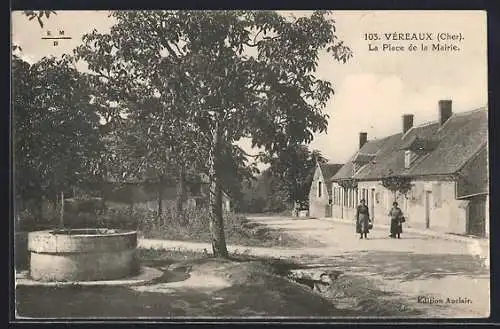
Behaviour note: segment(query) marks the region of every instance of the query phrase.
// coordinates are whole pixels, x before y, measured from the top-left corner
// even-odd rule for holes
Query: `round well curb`
[[[142,266],[140,270],[140,274],[130,278],[114,280],[90,281],[45,282],[30,279],[28,271],[23,271],[16,274],[16,287],[23,286],[55,287],[76,286],[117,286],[138,285],[147,283],[162,276],[163,275],[163,271],[150,267]]]

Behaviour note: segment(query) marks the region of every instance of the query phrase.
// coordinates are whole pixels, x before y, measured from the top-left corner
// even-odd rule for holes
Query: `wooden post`
[[[61,192],[61,200],[60,217],[60,227],[63,228],[64,226],[64,192]]]

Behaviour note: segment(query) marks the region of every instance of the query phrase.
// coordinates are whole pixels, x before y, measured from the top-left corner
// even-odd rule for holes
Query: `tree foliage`
[[[406,176],[392,175],[391,176],[387,176],[383,178],[382,178],[381,182],[384,187],[389,190],[395,195],[399,193],[406,196],[409,191],[411,191],[412,186],[411,182],[411,178]]]
[[[45,10],[43,11],[25,11],[22,13],[26,16],[27,16],[30,21],[36,18],[41,28],[43,28],[44,24],[44,15],[46,20],[47,19],[51,16],[49,15],[56,15],[56,13],[55,11]]]
[[[345,179],[339,180],[337,183],[344,189],[356,189],[358,185],[358,181],[356,179],[352,178],[347,178]]]
[[[207,160],[205,169],[210,179],[210,209],[213,252],[217,256],[227,256],[221,208],[221,192],[225,167],[221,168],[226,150],[231,150],[230,157],[239,164],[233,167],[244,168],[244,159],[232,145],[243,137],[251,138],[253,146],[263,147],[268,157],[278,155],[290,148],[311,141],[314,133],[326,131],[328,117],[322,111],[333,92],[331,83],[315,77],[320,52],[324,51],[334,59],[344,62],[352,55],[350,49],[337,39],[333,21],[327,18],[327,12],[317,11],[309,17],[285,18],[275,11],[119,11],[112,14],[117,21],[108,34],[102,34],[95,31],[83,37],[84,44],[75,51],[78,57],[86,62],[93,73],[94,82],[100,92],[96,97],[99,103],[117,102],[119,110],[110,112],[110,117],[116,117],[121,112],[140,113],[137,104],[152,99],[158,106],[146,107],[155,111],[147,127],[167,131],[154,137],[182,137],[182,143],[170,141],[166,143],[180,148],[175,150],[176,158],[184,160],[190,155]]]
[[[86,78],[69,64],[68,59],[45,58],[31,66],[14,55],[12,63],[13,125],[13,155],[15,167],[16,194],[24,199],[33,199],[43,196],[53,200],[60,192],[68,190],[75,186],[90,186],[99,176],[99,158],[100,154],[99,119],[89,97]]]
[[[278,195],[285,195],[287,204],[294,203],[305,206],[307,204],[309,192],[315,169],[317,164],[322,164],[327,163],[327,159],[322,156],[319,150],[310,151],[306,145],[291,146],[281,152],[278,157],[269,160],[270,166],[272,186],[274,187],[274,192],[282,191],[282,193],[275,193]]]
[[[320,151],[316,150],[310,151],[306,145],[300,145],[298,148],[288,149],[288,153],[282,153],[281,157],[277,157],[269,160],[270,167],[264,171],[250,187],[245,189],[245,194],[244,203],[240,206],[244,212],[279,212],[290,210],[290,207],[295,204],[301,207],[306,207],[308,203],[309,191],[313,178],[317,163],[324,164],[328,160],[322,156]]]

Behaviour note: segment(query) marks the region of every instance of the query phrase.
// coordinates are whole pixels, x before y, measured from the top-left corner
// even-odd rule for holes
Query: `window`
[[[412,160],[413,160],[413,155],[411,150],[406,150],[405,153],[405,159],[404,157],[405,165],[405,169],[406,169],[410,168]]]
[[[318,183],[318,197],[321,198],[322,196],[322,183],[320,180]]]

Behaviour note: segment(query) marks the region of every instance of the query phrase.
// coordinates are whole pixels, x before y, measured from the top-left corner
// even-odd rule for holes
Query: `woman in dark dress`
[[[370,224],[369,212],[368,208],[365,204],[365,200],[363,199],[362,199],[357,207],[356,218],[356,233],[360,233],[360,239],[367,238],[367,233],[369,233],[369,222]]]
[[[396,238],[400,239],[400,235],[402,232],[402,223],[404,222],[404,218],[403,213],[399,207],[397,202],[393,202],[393,206],[388,215],[391,217],[390,233],[390,237],[392,238]]]

